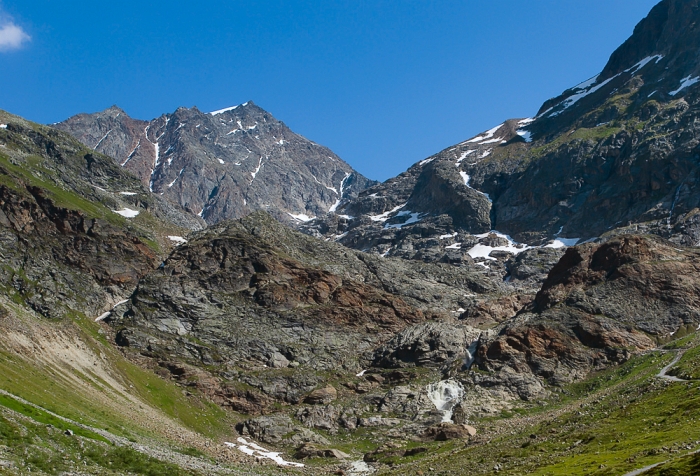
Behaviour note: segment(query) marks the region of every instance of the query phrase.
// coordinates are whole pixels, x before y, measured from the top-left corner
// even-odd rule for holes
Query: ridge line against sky
[[[328,147],[370,179],[385,180],[400,173],[414,163],[510,118],[532,116],[545,100],[600,72],[611,54],[658,1],[652,0],[590,0],[584,3],[553,0],[481,2],[415,0],[411,2],[347,0],[322,1],[212,2],[202,5],[176,0],[144,3],[128,0],[113,4],[30,0],[0,3],[0,66],[5,73],[0,90],[0,108],[41,123],[57,122],[80,112],[95,112],[116,104],[134,118],[151,119],[184,106],[210,111],[252,100],[307,138]],[[4,38],[5,25],[14,27]]]

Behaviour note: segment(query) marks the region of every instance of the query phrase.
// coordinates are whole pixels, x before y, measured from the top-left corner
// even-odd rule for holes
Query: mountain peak
[[[373,183],[355,171],[327,148],[314,143],[290,130],[286,125],[252,102],[205,113],[196,108],[181,107],[172,113],[163,115],[149,122],[132,120],[120,109],[111,108],[101,113],[73,117],[54,126],[70,133],[90,147],[113,157],[121,165],[139,177],[143,185],[211,223],[244,216],[255,210],[266,210],[281,220],[298,223],[331,212],[343,201],[351,198]]]
[[[623,71],[644,58],[656,55],[662,55],[670,57],[677,57],[688,51],[696,51],[700,45],[700,26],[697,21],[700,10],[700,0],[663,0],[652,9],[647,17],[642,20],[635,28],[632,36],[619,47],[611,56],[609,61],[601,74],[600,79],[605,80]]]
[[[237,105],[224,108],[214,111],[210,112],[209,114],[213,116],[214,116],[228,112],[233,111],[240,108],[245,108],[251,106],[255,106],[255,104],[251,101],[247,101],[247,102]]]
[[[120,115],[124,115],[127,116],[126,112],[118,106],[117,105],[113,105],[103,111],[102,114],[104,114],[110,117],[115,117]]]

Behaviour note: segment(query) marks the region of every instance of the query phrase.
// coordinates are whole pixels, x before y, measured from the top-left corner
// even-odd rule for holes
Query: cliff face
[[[148,122],[135,120],[115,106],[97,114],[81,114],[53,126],[71,134],[89,147],[113,157],[120,165],[140,178],[145,187],[213,224],[226,219],[242,217],[255,210],[265,210],[286,223],[300,223],[335,210],[342,203],[373,183],[359,174],[328,149],[292,132],[287,126],[253,103],[249,102],[242,105],[210,113],[203,113],[196,108],[183,108]]]
[[[654,348],[678,335],[696,331],[699,322],[700,256],[696,249],[677,249],[675,245],[653,236],[627,235],[615,238],[603,244],[588,244],[570,248],[550,272],[530,309],[505,325],[496,338],[481,344],[478,361],[481,367],[492,370],[509,367],[521,372],[530,372],[559,384],[583,377],[590,371],[627,360],[634,353]]]

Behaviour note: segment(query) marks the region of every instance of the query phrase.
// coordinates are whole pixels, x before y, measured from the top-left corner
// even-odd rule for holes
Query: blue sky
[[[59,121],[79,112],[94,112],[116,104],[138,119],[150,119],[183,106],[209,111],[252,100],[304,136],[331,148],[360,172],[373,179],[384,180],[399,173],[417,161],[490,128],[508,118],[532,116],[545,100],[600,72],[612,51],[630,36],[636,23],[644,17],[658,0],[433,0],[199,1],[134,1],[104,2],[40,0],[0,1],[0,108],[44,124]]]

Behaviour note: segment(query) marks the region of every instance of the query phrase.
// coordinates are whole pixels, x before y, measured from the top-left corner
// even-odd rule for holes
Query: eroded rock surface
[[[532,312],[524,312],[504,326],[496,338],[480,347],[477,360],[482,368],[497,369],[506,366],[519,373],[530,372],[543,377],[554,383],[568,382],[585,376],[589,371],[625,361],[634,353],[650,349],[667,340],[680,329],[700,323],[698,310],[700,256],[696,250],[681,250],[660,238],[649,236],[623,235],[602,244],[588,244],[569,249],[550,273],[537,297]]]

